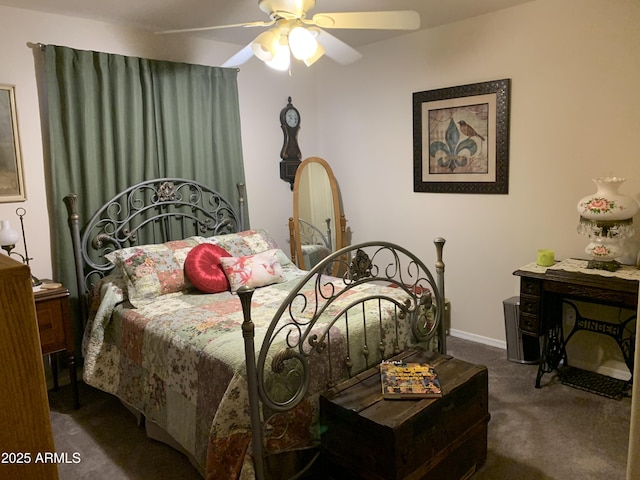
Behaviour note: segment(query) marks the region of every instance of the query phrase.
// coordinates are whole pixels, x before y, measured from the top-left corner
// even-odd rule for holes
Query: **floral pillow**
[[[237,257],[251,255],[263,252],[267,250],[279,248],[277,244],[267,231],[262,229],[257,229],[253,230],[248,230],[241,232],[216,236],[207,238],[200,237],[202,241],[216,245],[222,248],[232,256]]]
[[[260,287],[282,282],[284,280],[282,267],[278,260],[278,249],[272,249],[253,255],[237,257],[221,257],[220,260],[224,271],[229,281],[232,292],[236,292],[241,286],[252,287]]]
[[[205,293],[217,293],[229,290],[230,286],[220,262],[221,257],[230,257],[229,253],[217,245],[206,243],[195,246],[188,254],[184,266],[185,274],[190,283],[198,290]]]
[[[162,244],[156,244],[130,247],[112,252],[104,256],[121,270],[126,280],[128,297],[131,304],[135,307],[146,305],[159,296],[181,291],[187,288],[184,272],[184,263],[189,252],[200,243],[196,238],[192,237],[183,240],[167,242]]]

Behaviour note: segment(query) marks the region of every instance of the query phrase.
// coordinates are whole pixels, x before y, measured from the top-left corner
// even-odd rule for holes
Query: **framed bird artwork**
[[[492,81],[413,93],[414,192],[508,194],[509,119],[510,105],[510,79]]]

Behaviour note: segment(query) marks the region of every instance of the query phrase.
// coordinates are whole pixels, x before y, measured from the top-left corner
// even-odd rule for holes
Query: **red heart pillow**
[[[206,293],[217,293],[229,290],[230,288],[229,282],[222,268],[220,260],[221,257],[228,257],[231,255],[222,248],[216,245],[207,243],[196,245],[188,254],[184,264],[185,274],[193,286],[200,291]]]

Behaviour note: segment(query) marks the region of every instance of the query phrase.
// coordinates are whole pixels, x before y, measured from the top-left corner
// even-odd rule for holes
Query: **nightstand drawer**
[[[54,300],[40,301],[36,303],[36,311],[41,344],[43,354],[48,354],[67,349],[64,327],[64,315],[62,302],[67,300],[55,299]]]

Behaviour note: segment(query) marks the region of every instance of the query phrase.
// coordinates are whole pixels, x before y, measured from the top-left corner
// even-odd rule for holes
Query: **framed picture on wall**
[[[15,96],[15,86],[0,84],[0,202],[14,202],[26,200],[22,158],[21,154],[17,120]]]
[[[508,193],[509,119],[510,101],[510,79],[492,81],[413,93],[414,192],[504,194]]]

